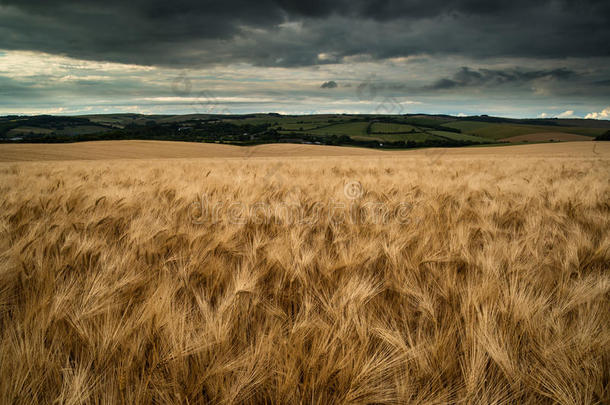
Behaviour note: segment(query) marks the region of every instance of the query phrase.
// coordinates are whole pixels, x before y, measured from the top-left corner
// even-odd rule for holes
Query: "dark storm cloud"
[[[525,84],[538,79],[563,80],[569,80],[578,78],[578,74],[570,69],[563,68],[548,70],[535,70],[525,71],[516,69],[510,70],[500,70],[482,69],[474,70],[467,67],[463,67],[450,78],[441,78],[428,88],[437,90],[467,87],[498,86],[506,84],[517,85]]]
[[[378,59],[419,54],[458,54],[474,57],[493,57],[502,56],[525,57],[610,56],[610,2],[603,1],[544,0],[540,1],[428,0],[327,1],[265,0],[255,2],[247,0],[208,1],[182,0],[173,1],[145,0],[120,1],[68,0],[0,0],[0,48],[42,51],[81,58],[151,65],[197,66],[215,63],[246,62],[264,66],[301,66],[336,62],[345,56],[366,55]],[[329,54],[328,58],[318,59],[320,53]]]
[[[334,81],[326,81],[328,82],[324,82],[320,87],[323,89],[333,89],[338,87],[337,83]]]

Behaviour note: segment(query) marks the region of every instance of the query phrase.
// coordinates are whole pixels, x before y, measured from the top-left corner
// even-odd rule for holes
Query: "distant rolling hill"
[[[522,143],[586,141],[610,131],[610,121],[575,119],[518,119],[484,116],[456,117],[444,115],[407,114],[403,115],[353,115],[349,114],[283,115],[271,113],[267,114],[225,115],[198,114],[178,115],[104,114],[73,116],[10,116],[0,117],[0,143],[58,143],[103,140],[163,140],[248,145],[275,143],[293,143],[382,148],[452,147],[502,143]]]

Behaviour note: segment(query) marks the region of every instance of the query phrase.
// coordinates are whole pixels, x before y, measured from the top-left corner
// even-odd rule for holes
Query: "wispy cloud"
[[[574,113],[574,110],[567,110],[557,115],[557,118],[577,118]]]

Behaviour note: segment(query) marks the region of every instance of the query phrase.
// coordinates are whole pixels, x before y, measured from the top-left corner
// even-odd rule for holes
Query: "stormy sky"
[[[610,119],[610,3],[606,0],[497,1],[483,0],[377,0],[303,1],[281,0],[244,1],[146,0],[0,0],[0,114],[139,112],[144,113],[247,113],[251,112],[310,113],[412,113],[484,114],[520,117],[585,117]]]

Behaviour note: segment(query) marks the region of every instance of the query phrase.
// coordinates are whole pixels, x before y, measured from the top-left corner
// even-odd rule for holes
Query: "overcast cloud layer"
[[[235,112],[274,111],[297,112],[371,112],[390,100],[396,112],[501,113],[517,116],[556,115],[569,110],[580,116],[603,111],[610,103],[610,1],[558,1],[410,0],[352,1],[226,1],[88,0],[0,0],[0,95],[0,112],[72,111],[113,111],[127,108],[158,112],[190,112],[182,105],[206,92],[218,110],[225,108]],[[176,93],[176,82],[186,87]],[[21,63],[24,70],[14,69]]]

